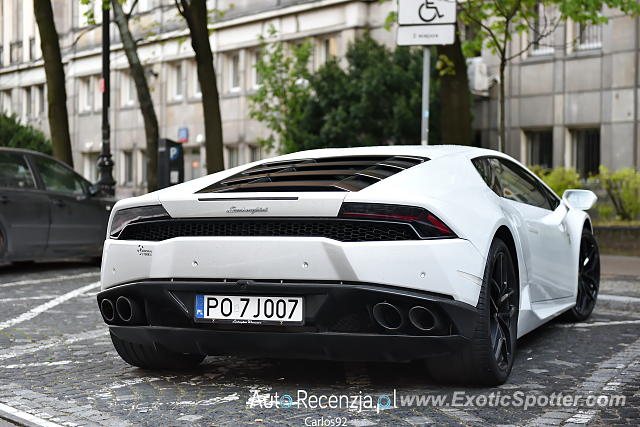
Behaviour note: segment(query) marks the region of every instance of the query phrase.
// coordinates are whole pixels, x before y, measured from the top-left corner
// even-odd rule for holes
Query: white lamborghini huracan
[[[586,320],[595,306],[599,285],[599,254],[587,211],[597,198],[590,190],[567,190],[561,200],[545,184],[514,159],[492,150],[453,146],[383,146],[301,152],[244,165],[149,194],[120,201],[113,207],[104,248],[98,304],[119,355],[128,363],[142,368],[157,369],[195,366],[207,355],[235,354],[274,357],[396,361],[424,360],[435,379],[484,384],[504,383],[512,367],[518,338],[562,313],[575,320]]]

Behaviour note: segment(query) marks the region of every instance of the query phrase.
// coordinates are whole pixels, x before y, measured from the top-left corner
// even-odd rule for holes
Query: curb
[[[640,298],[636,297],[614,295],[604,294],[599,294],[597,298],[596,307],[599,308],[604,308],[613,310],[624,311],[640,311]]]

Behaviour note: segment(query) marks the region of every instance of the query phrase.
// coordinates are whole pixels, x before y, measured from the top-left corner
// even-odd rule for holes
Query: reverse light
[[[109,234],[110,237],[117,238],[121,231],[130,223],[145,220],[154,219],[169,218],[170,216],[161,205],[153,205],[148,206],[120,209],[114,215]]]
[[[418,207],[401,205],[368,203],[359,203],[347,202],[342,204],[339,214],[339,217],[345,218],[374,220],[410,223],[422,238],[448,238],[457,237],[453,231],[437,217],[425,209]]]

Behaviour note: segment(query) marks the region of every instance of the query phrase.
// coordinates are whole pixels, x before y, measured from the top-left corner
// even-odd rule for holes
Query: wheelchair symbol
[[[425,22],[430,22],[437,18],[441,18],[445,15],[440,13],[438,7],[434,3],[434,2],[429,0],[425,0],[423,4],[420,5],[418,12],[419,18]]]

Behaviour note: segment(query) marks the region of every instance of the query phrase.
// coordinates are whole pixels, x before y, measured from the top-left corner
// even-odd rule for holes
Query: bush
[[[0,114],[0,146],[18,148],[28,149],[41,152],[47,154],[52,154],[51,142],[46,138],[42,132],[31,126],[21,124],[15,115],[8,116],[4,114]]]
[[[624,168],[612,173],[605,166],[600,166],[598,175],[590,180],[598,182],[607,193],[609,200],[609,204],[604,203],[599,207],[599,211],[604,219],[610,219],[614,211],[618,219],[629,221],[636,219],[640,213],[640,173],[630,168]]]
[[[579,189],[584,187],[579,175],[574,168],[557,167],[552,169],[546,169],[539,166],[531,166],[530,169],[540,177],[558,196],[562,197],[565,190],[570,189]]]

